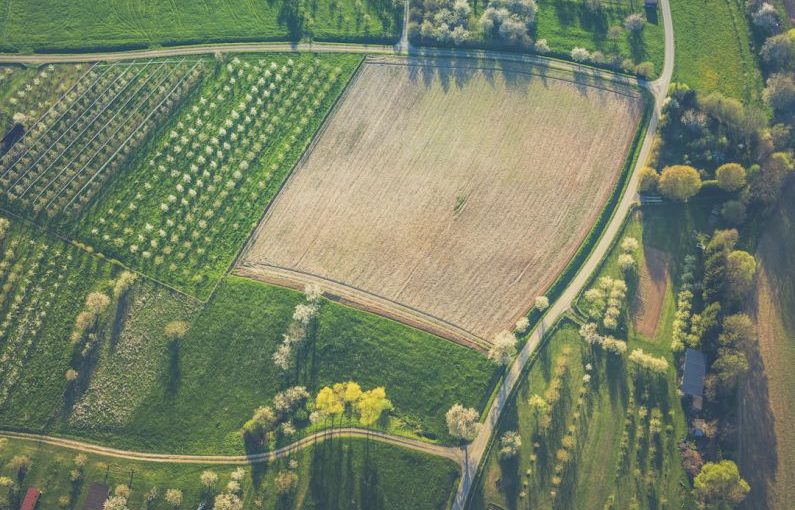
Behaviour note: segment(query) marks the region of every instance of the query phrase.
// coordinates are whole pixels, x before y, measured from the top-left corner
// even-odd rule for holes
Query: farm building
[[[684,395],[691,397],[694,410],[701,410],[703,399],[704,382],[706,370],[706,364],[705,357],[703,353],[694,349],[687,349],[685,353],[681,390]]]
[[[20,508],[20,510],[33,510],[36,508],[40,494],[40,491],[34,487],[30,487],[27,491],[24,499]]]
[[[109,486],[94,481],[89,487],[85,502],[83,506],[83,510],[102,510],[103,506],[109,495]]]

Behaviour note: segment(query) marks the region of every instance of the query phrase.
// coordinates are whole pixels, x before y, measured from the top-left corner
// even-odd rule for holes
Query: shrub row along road
[[[314,433],[284,447],[266,452],[248,455],[231,456],[211,455],[184,455],[152,453],[122,450],[80,441],[43,435],[5,431],[0,433],[0,437],[56,446],[87,453],[116,458],[138,461],[163,463],[235,465],[268,462],[285,457],[302,448],[333,438],[365,438],[449,459],[460,465],[463,461],[463,453],[459,448],[441,446],[417,440],[366,429],[352,428],[338,428]]]
[[[125,451],[72,440],[40,435],[0,431],[0,437],[39,442],[102,455],[133,460],[168,463],[219,464],[241,464],[274,460],[316,442],[335,437],[363,437],[451,459],[462,466],[462,475],[453,505],[454,510],[463,510],[480,466],[507,400],[514,390],[527,363],[543,337],[548,323],[552,324],[570,309],[573,301],[586,284],[602,258],[606,255],[637,195],[637,169],[647,161],[659,119],[660,110],[672,77],[674,58],[673,28],[668,0],[661,0],[665,37],[664,67],[657,81],[640,83],[654,95],[655,107],[646,131],[636,165],[623,196],[601,238],[585,263],[561,296],[549,309],[508,370],[476,439],[464,448],[450,448],[378,432],[352,428],[345,428],[316,433],[277,450],[248,456],[213,456],[160,454]],[[634,81],[629,77],[549,58],[490,51],[427,48],[423,49],[410,48],[404,35],[397,46],[346,44],[276,43],[211,45],[118,52],[58,55],[0,55],[0,63],[33,64],[83,62],[97,60],[108,61],[224,53],[301,51],[393,54],[422,57],[469,58],[491,59],[524,63],[556,69],[589,73],[596,78],[628,83]]]

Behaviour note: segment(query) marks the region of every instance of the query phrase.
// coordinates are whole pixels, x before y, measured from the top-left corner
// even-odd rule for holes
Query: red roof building
[[[20,508],[20,510],[33,510],[35,509],[40,495],[40,491],[34,487],[29,487],[27,492]]]

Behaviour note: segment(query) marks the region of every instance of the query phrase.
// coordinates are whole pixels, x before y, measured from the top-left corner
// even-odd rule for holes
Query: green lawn
[[[294,508],[355,509],[411,509],[443,510],[459,476],[458,466],[448,460],[371,441],[356,439],[334,439],[298,451],[289,458],[265,465],[244,466],[245,474],[241,483],[241,497],[245,508],[288,509]],[[92,455],[88,456],[82,481],[73,484],[69,480],[69,472],[74,466],[75,451],[56,447],[12,440],[0,445],[0,475],[12,475],[6,464],[15,455],[28,455],[32,460],[32,467],[20,484],[23,491],[33,485],[43,492],[38,508],[47,509],[60,508],[58,501],[63,495],[69,497],[68,509],[81,509],[91,482],[105,483],[113,488],[120,484],[127,484],[133,489],[128,508],[142,508],[144,494],[156,486],[160,495],[148,509],[163,510],[172,508],[163,501],[165,490],[176,487],[183,492],[183,509],[195,509],[201,500],[207,499],[199,480],[201,473],[208,468],[219,475],[218,490],[223,490],[236,466],[207,466],[187,464],[144,463]],[[274,484],[276,474],[287,468],[290,461],[297,461],[298,484],[294,493],[285,497],[277,496]]]
[[[763,86],[762,79],[749,45],[749,32],[742,4],[739,0],[670,0],[675,34],[675,64],[674,81],[684,82],[702,94],[715,91],[746,101],[758,101]]]
[[[589,11],[583,3],[569,0],[540,0],[535,33],[535,39],[546,39],[553,50],[568,53],[575,46],[583,47],[591,51],[599,50],[606,55],[617,54],[623,58],[631,58],[635,64],[645,61],[651,61],[655,66],[655,77],[662,69],[664,50],[663,28],[661,16],[655,11],[646,12],[648,23],[638,38],[634,38],[624,31],[619,39],[612,41],[607,36],[609,27],[615,25],[621,26],[625,17],[632,12],[643,12],[642,2],[603,2],[603,8],[596,14]]]
[[[337,41],[394,41],[399,33],[400,9],[396,9],[391,2],[380,0],[357,1],[353,0],[316,0],[301,3],[312,21],[299,28],[290,10],[291,3],[284,0],[269,1],[247,0],[207,0],[200,2],[177,0],[158,2],[133,2],[126,0],[113,0],[98,2],[90,0],[33,0],[22,2],[3,0],[0,4],[0,47],[5,51],[58,50],[67,51],[217,42],[294,40],[298,29],[305,37],[311,30],[315,39]]]
[[[168,292],[145,282],[134,289],[128,318],[115,340],[106,336],[102,343],[104,349],[91,373],[91,382],[85,391],[74,397],[75,408],[63,411],[59,394],[25,404],[37,412],[31,415],[18,408],[11,412],[0,411],[0,425],[72,435],[125,448],[186,453],[243,453],[244,447],[239,430],[257,406],[268,404],[275,392],[297,383],[312,389],[353,379],[367,389],[382,384],[396,407],[390,428],[398,433],[423,435],[432,439],[447,441],[444,413],[456,401],[482,410],[499,373],[496,367],[479,353],[393,321],[324,301],[314,339],[301,359],[297,372],[284,376],[275,367],[271,358],[290,320],[294,306],[303,299],[300,293],[232,276],[223,283],[206,307],[201,310]],[[179,318],[192,321],[191,329],[176,352],[170,350],[162,333],[165,322]],[[44,381],[62,381],[65,368],[35,375]]]

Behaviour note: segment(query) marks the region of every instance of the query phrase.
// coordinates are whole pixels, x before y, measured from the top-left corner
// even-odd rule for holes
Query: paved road
[[[670,9],[668,0],[661,0],[660,5],[663,15],[665,39],[665,50],[664,65],[661,75],[657,80],[645,85],[655,96],[655,107],[646,132],[636,164],[624,194],[602,236],[597,245],[572,281],[560,297],[550,307],[540,323],[533,331],[506,374],[477,438],[464,449],[464,465],[462,469],[462,476],[453,505],[453,510],[464,510],[479,467],[482,461],[505,405],[518,382],[526,364],[544,336],[547,326],[555,323],[569,310],[574,300],[584,287],[609,249],[613,241],[620,232],[624,219],[637,198],[639,168],[645,165],[648,160],[659,121],[660,109],[665,98],[673,72],[674,54],[673,28]]]
[[[311,445],[333,438],[341,438],[348,437],[365,438],[449,459],[458,464],[463,462],[462,451],[457,448],[441,446],[417,440],[359,428],[338,428],[319,432],[303,438],[287,446],[271,451],[257,454],[233,456],[207,455],[185,455],[152,453],[122,450],[74,440],[44,435],[4,431],[0,431],[0,437],[58,446],[82,452],[130,460],[149,462],[185,464],[215,464],[230,465],[269,462],[287,456],[296,451]]]

